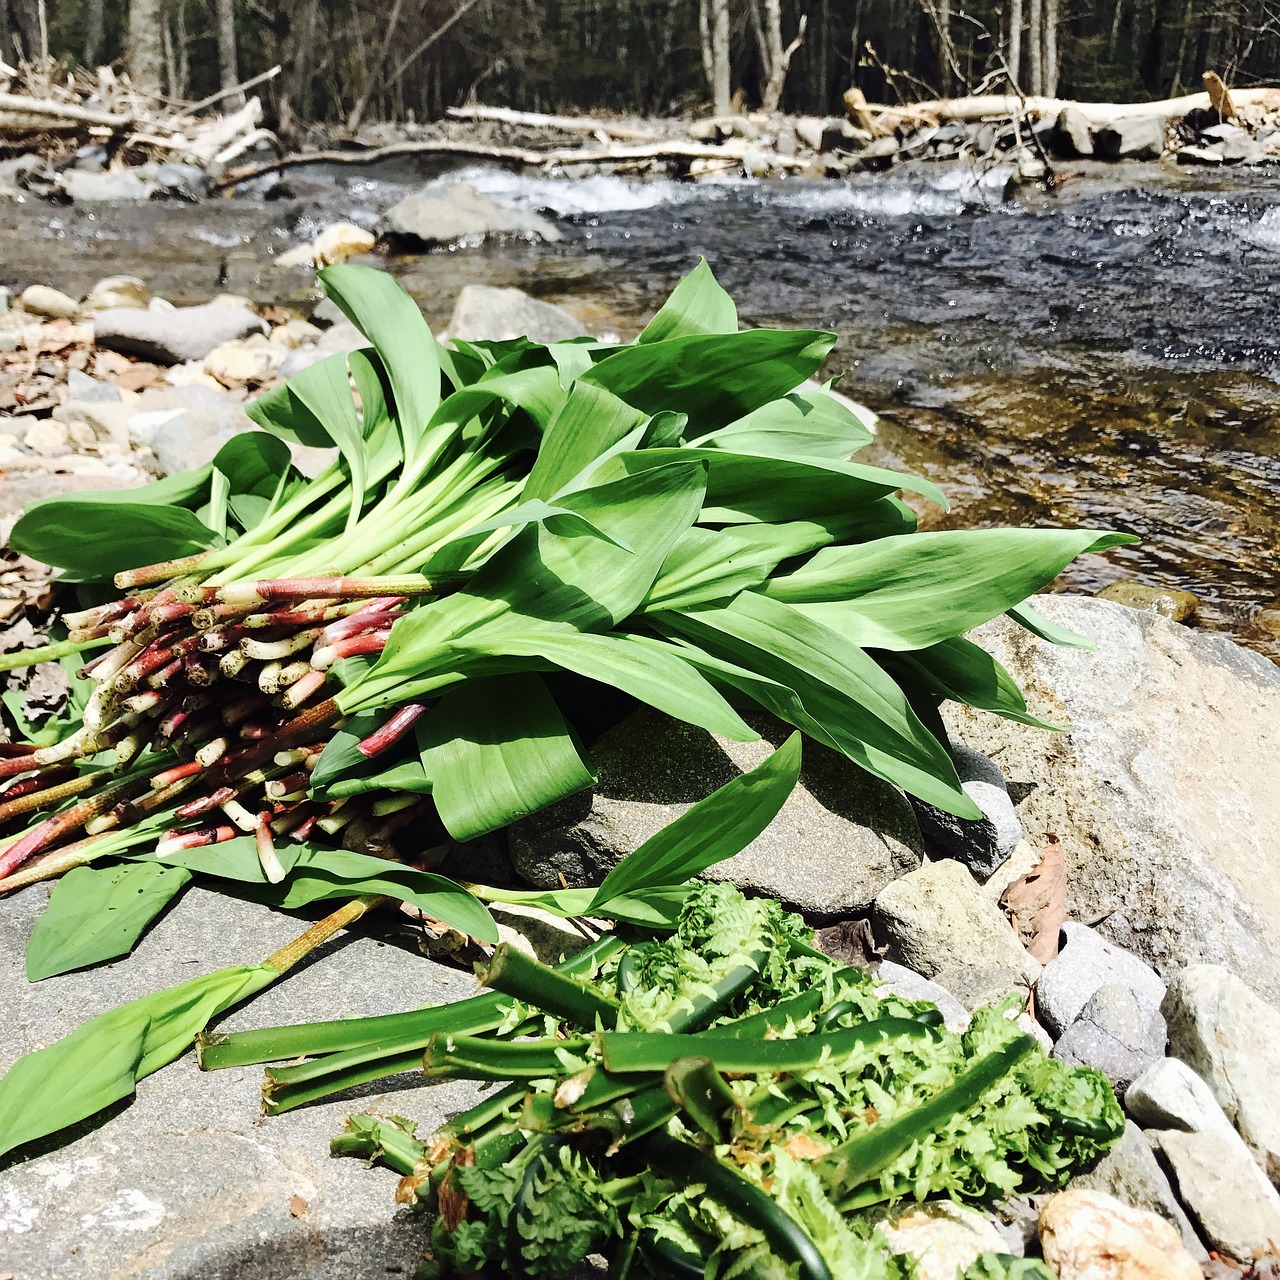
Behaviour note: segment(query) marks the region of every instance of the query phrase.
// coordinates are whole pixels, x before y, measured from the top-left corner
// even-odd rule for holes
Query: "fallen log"
[[[446,114],[453,119],[472,121],[486,121],[521,127],[597,135],[601,134],[622,140],[639,141],[656,141],[662,136],[650,129],[589,117],[555,115],[496,107],[470,106],[448,108]]]
[[[1210,110],[1214,105],[1208,92],[1200,92],[1152,102],[1120,103],[1095,103],[1048,97],[1006,94],[980,95],[899,105],[865,104],[865,109],[873,113],[913,113],[939,120],[962,121],[1056,115],[1068,107],[1078,111],[1090,125],[1109,124],[1121,119],[1148,117],[1173,118],[1183,116],[1194,110]],[[1280,90],[1274,88],[1232,89],[1231,100],[1235,107],[1247,105],[1280,105]]]
[[[10,115],[21,118],[36,118],[47,121],[63,121],[77,124],[104,127],[116,130],[129,129],[134,123],[133,117],[82,107],[76,104],[9,93],[0,93],[0,130],[4,127],[5,117]]]
[[[341,149],[294,153],[267,164],[229,173],[214,186],[220,190],[291,168],[313,164],[371,164],[389,158],[407,155],[458,155],[492,160],[535,168],[552,168],[560,165],[630,163],[652,160],[723,160],[737,164],[744,158],[749,145],[745,140],[734,139],[720,145],[674,140],[653,144],[621,145],[592,150],[567,148],[544,151],[451,140],[421,141],[399,143],[363,150]],[[770,153],[765,157],[772,168],[804,169],[810,161]]]

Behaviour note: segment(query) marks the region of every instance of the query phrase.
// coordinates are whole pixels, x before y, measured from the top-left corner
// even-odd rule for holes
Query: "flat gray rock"
[[[1275,1085],[1280,1078],[1280,1011],[1257,997],[1244,982],[1220,966],[1194,965],[1173,978],[1162,1008],[1168,1022],[1170,1053],[1186,1062],[1205,1082],[1272,1181],[1280,1181],[1280,1096]]]
[[[1022,947],[1002,911],[985,896],[965,866],[952,860],[929,863],[884,888],[876,899],[874,917],[877,931],[889,944],[888,958],[943,986],[970,1010],[995,1000],[1014,990],[1025,990],[1035,982],[1041,967]]]
[[[591,745],[589,755],[600,777],[597,786],[513,825],[509,833],[513,866],[523,878],[543,887],[597,883],[619,860],[712,791],[763,761],[791,730],[768,717],[746,716],[766,737],[751,743],[730,742],[646,708],[626,718]],[[800,782],[768,829],[741,853],[708,869],[707,878],[727,879],[745,889],[775,895],[789,906],[824,917],[842,916],[866,907],[887,884],[920,864],[921,840],[910,805],[902,794],[834,752],[808,742]]]
[[[243,306],[218,301],[191,307],[114,308],[97,312],[92,319],[97,346],[165,365],[202,360],[217,347],[225,343],[268,331],[268,326],[254,313]]]
[[[936,1005],[943,1015],[945,1027],[954,1032],[964,1032],[971,1020],[970,1012],[944,987],[922,976],[913,970],[891,961],[882,961],[876,971],[877,993],[886,991],[904,999],[928,1001]]]
[[[554,242],[562,239],[560,231],[551,223],[535,214],[494,201],[468,183],[449,187],[430,185],[406,197],[386,211],[378,221],[376,232],[379,237],[400,242],[404,247],[425,248],[462,242],[479,242],[491,237],[513,237]]]
[[[1122,1092],[1144,1071],[1163,1057],[1166,1040],[1165,1022],[1160,1013],[1145,1007],[1127,986],[1108,983],[1094,993],[1076,1021],[1058,1038],[1053,1055],[1066,1062],[1092,1066],[1103,1072],[1117,1090]]]
[[[165,474],[173,474],[201,467],[212,460],[219,450],[234,436],[257,428],[239,403],[224,401],[188,407],[163,419],[148,435],[146,442],[155,453],[159,469]]]
[[[34,1152],[14,1153],[0,1167],[0,1267],[26,1280],[253,1280],[349,1280],[354,1276],[413,1275],[426,1241],[426,1223],[394,1205],[395,1175],[356,1160],[330,1158],[327,1143],[352,1111],[374,1108],[415,1117],[423,1135],[475,1100],[475,1087],[459,1081],[420,1087],[411,1075],[271,1119],[259,1116],[260,1067],[201,1073],[191,1053],[141,1082],[135,1100],[77,1128],[72,1141],[49,1139]],[[133,957],[116,964],[28,985],[23,972],[23,954],[29,930],[46,897],[38,885],[0,901],[0,993],[7,1016],[0,1069],[120,1003],[232,963],[257,961],[302,931],[308,922],[195,888],[142,939]],[[313,960],[219,1023],[225,1030],[391,1012],[466,996],[476,989],[472,976],[433,963],[411,949],[366,935],[342,936],[318,952]]]
[[[1280,1197],[1237,1136],[1215,1132],[1153,1131],[1152,1135],[1169,1166],[1181,1200],[1211,1248],[1239,1259],[1250,1259],[1258,1252],[1269,1252],[1273,1241],[1280,1241]]]
[[[1136,1124],[1129,1122],[1117,1144],[1090,1170],[1073,1178],[1069,1186],[1104,1192],[1132,1207],[1157,1213],[1178,1228],[1186,1248],[1197,1260],[1204,1261],[1208,1254],[1193,1225],[1178,1200],[1148,1141]]]
[[[1165,994],[1165,984],[1145,962],[1128,950],[1106,940],[1091,927],[1069,920],[1062,927],[1062,941],[1059,953],[1044,969],[1036,988],[1037,1014],[1053,1034],[1060,1035],[1076,1020],[1095,992],[1102,986],[1112,984],[1127,987],[1143,1006],[1153,1012],[1158,1011]]]
[[[1280,878],[1263,870],[1275,865],[1280,818],[1280,667],[1222,636],[1196,632],[1151,613],[1077,595],[1037,596],[1034,607],[1054,622],[1083,634],[1097,646],[1093,652],[1049,645],[1007,618],[979,627],[972,637],[1006,666],[1025,692],[1032,712],[1052,722],[1073,724],[1070,734],[1044,732],[951,704],[943,710],[952,737],[992,757],[1007,778],[1022,823],[1032,833],[1055,832],[1063,843],[1071,918],[1100,919],[1099,932],[1135,952],[1165,976],[1189,963],[1219,963],[1246,977],[1263,996],[1280,1001]]]

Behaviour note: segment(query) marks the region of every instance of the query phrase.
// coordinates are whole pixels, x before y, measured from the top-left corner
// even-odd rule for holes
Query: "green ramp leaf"
[[[738,318],[735,304],[730,296],[717,281],[705,259],[701,257],[695,269],[681,280],[666,302],[653,317],[637,339],[637,343],[646,344],[703,334],[730,334],[738,331]]]
[[[67,1036],[18,1060],[0,1081],[0,1155],[76,1123],[133,1094],[137,1082],[181,1055],[214,1016],[271,983],[280,973],[269,965],[230,967],[134,1001],[92,1019]]]
[[[1131,543],[1133,536],[1085,530],[989,529],[910,534],[884,538],[863,546],[822,548],[802,567],[762,588],[769,598],[785,602],[859,646],[896,650],[920,649],[961,634],[1005,612],[1048,583],[1078,555]]]
[[[571,733],[541,679],[533,675],[514,675],[475,680],[447,691],[418,728],[423,763],[441,821],[455,840],[467,840],[492,831],[592,785],[596,778],[580,756]]]
[[[795,733],[756,768],[730,781],[653,836],[623,860],[605,878],[591,902],[589,910],[607,912],[612,901],[623,898],[643,899],[647,893],[681,884],[716,863],[736,855],[762,833],[782,807],[799,778],[802,754],[800,734]]]
[[[35,924],[26,952],[26,976],[32,982],[128,954],[140,936],[168,903],[191,881],[188,870],[142,861],[109,868],[75,867],[58,881],[47,908]]]

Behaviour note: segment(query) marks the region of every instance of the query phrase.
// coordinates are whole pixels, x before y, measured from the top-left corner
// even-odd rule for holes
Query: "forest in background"
[[[842,92],[853,85],[874,102],[897,102],[984,90],[1014,90],[1103,102],[1162,98],[1199,89],[1202,71],[1216,69],[1230,84],[1275,83],[1280,64],[1280,0],[864,0],[128,0],[0,0],[0,61],[49,56],[71,66],[117,65],[129,71],[136,87],[175,99],[196,99],[280,65],[283,73],[259,89],[278,130],[295,132],[310,122],[346,124],[435,119],[448,107],[474,100],[532,111],[604,110],[655,116],[742,105],[820,114],[839,112]]]

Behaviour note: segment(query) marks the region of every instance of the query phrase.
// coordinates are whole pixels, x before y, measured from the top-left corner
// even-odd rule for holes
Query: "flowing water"
[[[700,254],[709,259],[748,323],[830,328],[841,336],[827,371],[883,418],[872,461],[916,470],[941,484],[953,498],[951,514],[924,513],[929,527],[996,523],[1083,524],[1135,532],[1143,542],[1075,566],[1063,581],[1089,591],[1119,577],[1192,590],[1202,599],[1201,622],[1280,656],[1280,640],[1253,617],[1280,596],[1280,178],[1263,173],[1171,174],[1155,166],[1077,166],[1057,192],[1005,198],[1004,175],[933,166],[845,183],[642,183],[609,176],[557,181],[475,169],[461,174],[497,198],[555,214],[566,236],[558,245],[509,244],[440,252],[389,263],[438,325],[446,320],[464,283],[512,284],[575,309],[593,327],[631,336]],[[298,306],[312,298],[309,275],[270,268],[271,256],[341,218],[371,226],[379,211],[425,180],[423,170],[400,166],[291,173],[292,199],[102,209],[0,204],[0,282],[45,281],[75,292],[107,273],[138,273],[173,301],[201,300],[219,288]]]

